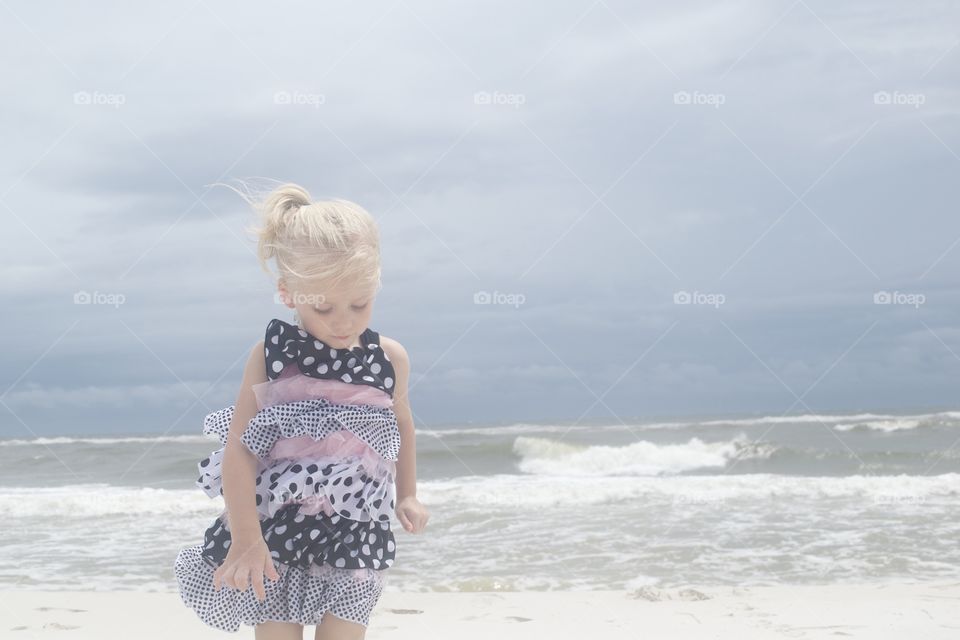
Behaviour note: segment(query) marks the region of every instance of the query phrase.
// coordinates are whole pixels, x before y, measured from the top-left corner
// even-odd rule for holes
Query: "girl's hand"
[[[408,496],[398,502],[395,511],[397,516],[406,531],[416,534],[422,532],[429,518],[429,514],[425,506],[421,504],[415,496]]]
[[[246,591],[251,582],[257,599],[262,603],[265,599],[265,591],[263,583],[264,574],[271,580],[279,580],[279,575],[275,567],[268,547],[262,536],[257,536],[249,542],[232,540],[226,557],[221,565],[214,573],[213,580],[215,591],[219,591],[221,585]]]

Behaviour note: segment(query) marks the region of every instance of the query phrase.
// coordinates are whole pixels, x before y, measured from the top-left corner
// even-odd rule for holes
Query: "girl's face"
[[[337,289],[320,285],[302,285],[288,288],[281,282],[278,287],[283,302],[291,309],[296,309],[304,330],[323,342],[335,348],[352,348],[358,341],[358,337],[368,326],[375,298],[375,291],[359,289],[355,286],[340,285]]]

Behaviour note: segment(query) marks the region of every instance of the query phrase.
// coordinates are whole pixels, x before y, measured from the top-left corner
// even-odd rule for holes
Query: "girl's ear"
[[[292,309],[295,308],[295,305],[284,281],[279,279],[278,284],[278,291],[279,301],[286,305],[287,307]]]

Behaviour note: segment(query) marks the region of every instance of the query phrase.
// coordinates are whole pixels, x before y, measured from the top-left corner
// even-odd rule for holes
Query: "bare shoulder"
[[[262,363],[265,363],[265,349],[264,340],[258,340],[252,348],[250,355],[250,360],[258,360]]]
[[[395,409],[398,413],[398,420],[405,424],[410,423],[409,401],[407,397],[410,371],[409,355],[401,343],[391,338],[380,335],[380,345],[391,362],[396,378],[394,388]]]
[[[234,437],[228,440],[228,446],[237,446],[234,443],[239,441],[239,436],[245,429],[250,419],[256,414],[259,409],[253,386],[267,380],[265,361],[266,359],[263,340],[256,343],[251,349],[244,368],[243,378],[234,405],[235,409],[232,416],[229,431]]]
[[[396,340],[380,334],[380,345],[396,368],[399,365],[409,365],[409,356],[406,350],[401,343]]]
[[[266,380],[266,363],[265,346],[263,340],[259,340],[252,348],[245,367],[245,375],[250,378],[250,384]]]

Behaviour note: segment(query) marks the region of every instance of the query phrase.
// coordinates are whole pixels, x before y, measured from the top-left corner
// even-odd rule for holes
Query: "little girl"
[[[174,567],[182,600],[209,626],[236,633],[241,623],[254,626],[257,640],[302,638],[303,625],[316,625],[316,639],[362,639],[395,557],[395,541],[390,522],[391,511],[409,533],[422,533],[429,515],[416,496],[415,437],[408,397],[409,360],[403,345],[368,327],[375,295],[380,287],[379,232],[371,215],[357,204],[342,200],[312,202],[304,188],[286,183],[255,205],[264,220],[258,231],[260,264],[270,274],[267,263],[272,257],[277,263],[279,297],[294,312],[294,324],[272,318],[248,359],[235,405],[211,413],[204,419],[203,434],[216,435],[224,446],[200,462],[197,484],[210,497],[223,496],[225,508],[206,531],[202,543],[179,550]]]

